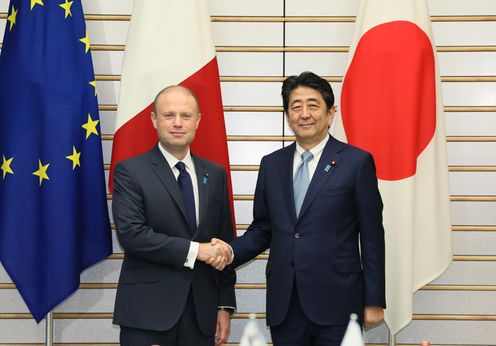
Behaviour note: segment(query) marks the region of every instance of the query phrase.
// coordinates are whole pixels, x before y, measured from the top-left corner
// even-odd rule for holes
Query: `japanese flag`
[[[393,335],[410,322],[412,317],[412,294],[421,287],[438,277],[450,264],[452,257],[446,144],[441,86],[431,31],[430,18],[425,0],[362,0],[356,22],[356,30],[350,50],[348,67],[343,80],[340,116],[336,117],[335,130],[336,137],[372,153],[375,160],[380,191],[384,202],[384,221],[386,245],[386,321]]]

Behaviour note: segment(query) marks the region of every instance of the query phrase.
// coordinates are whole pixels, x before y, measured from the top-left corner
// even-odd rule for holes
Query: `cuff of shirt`
[[[184,266],[190,268],[190,269],[194,269],[194,267],[199,250],[199,244],[200,243],[191,241],[187,256],[184,263]]]
[[[232,315],[235,311],[236,310],[235,307],[227,306],[219,306],[218,309],[218,311],[225,311],[229,313],[229,315]]]
[[[234,253],[232,248],[229,244],[225,243],[229,246],[231,253],[231,257],[230,261],[226,264],[229,265],[233,262],[234,258]]]

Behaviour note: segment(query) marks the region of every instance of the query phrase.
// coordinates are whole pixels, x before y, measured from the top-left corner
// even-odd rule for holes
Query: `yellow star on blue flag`
[[[3,156],[2,164],[0,168],[2,170],[3,174],[3,179],[5,179],[5,176],[8,174],[6,173],[14,174],[14,173],[11,167],[13,157],[7,160],[4,154]]]
[[[67,16],[72,16],[71,9],[71,7],[73,3],[73,1],[71,1],[65,0],[65,3],[61,4],[59,4],[59,7],[63,8],[65,12],[65,18],[69,17]]]
[[[11,12],[7,18],[7,20],[10,24],[9,29],[9,31],[12,30],[12,29],[16,22],[17,13],[17,9],[16,8],[12,6]]]
[[[79,287],[81,271],[109,256],[112,251],[111,234],[106,195],[101,137],[97,135],[87,136],[81,126],[86,123],[89,134],[100,134],[98,104],[94,86],[87,82],[95,80],[91,55],[86,53],[90,41],[83,39],[84,47],[79,40],[87,36],[81,1],[11,0],[0,58],[0,211],[0,261],[15,285],[36,321],[41,321],[47,313],[69,296]]]

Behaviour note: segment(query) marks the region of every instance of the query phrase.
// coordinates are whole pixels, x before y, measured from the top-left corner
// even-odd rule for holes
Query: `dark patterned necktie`
[[[179,170],[178,182],[182,195],[184,203],[186,210],[188,221],[194,231],[196,228],[196,218],[194,197],[193,188],[191,177],[187,171],[184,163],[180,161],[174,166]]]

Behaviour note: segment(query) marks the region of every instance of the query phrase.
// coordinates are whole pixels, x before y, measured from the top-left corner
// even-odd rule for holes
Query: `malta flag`
[[[226,135],[217,61],[211,35],[211,25],[206,0],[148,0],[135,1],[125,50],[118,107],[109,181],[109,188],[112,192],[113,169],[118,162],[150,150],[158,142],[157,131],[153,128],[150,116],[156,94],[166,86],[179,84],[191,90],[197,95],[202,115],[202,120],[191,148],[194,153],[224,166],[230,178],[230,170]]]
[[[393,335],[409,323],[412,317],[412,294],[445,271],[452,259],[447,160],[442,95],[426,0],[362,0],[357,18],[354,40],[350,48],[349,63],[343,82],[341,100],[341,117],[336,118],[335,131],[337,137],[372,153],[376,164],[379,186],[384,203],[384,223],[386,243],[386,296],[387,302],[386,321]]]

